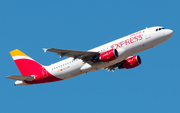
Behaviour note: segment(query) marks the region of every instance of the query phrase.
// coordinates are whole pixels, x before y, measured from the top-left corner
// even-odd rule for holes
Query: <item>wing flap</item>
[[[25,80],[30,81],[34,79],[34,77],[32,76],[10,76],[12,75],[5,77],[10,79],[17,80]]]

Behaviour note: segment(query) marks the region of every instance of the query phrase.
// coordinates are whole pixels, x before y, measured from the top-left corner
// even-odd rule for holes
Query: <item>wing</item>
[[[108,67],[102,69],[108,70],[109,71],[107,72],[112,71],[114,72],[114,71],[118,66],[122,64],[122,62],[119,62],[119,63],[112,65]]]
[[[15,80],[33,80],[35,78],[32,76],[7,76],[6,78],[12,79]]]
[[[123,63],[124,59],[123,61],[117,63],[108,67],[102,69],[108,70],[109,71],[107,72],[112,71],[114,72],[114,71],[118,66],[119,69],[123,69],[124,68]],[[133,56],[129,56],[127,59],[131,57]]]
[[[84,51],[69,50],[61,49],[52,48],[48,49],[44,49],[43,48],[44,52],[48,51],[56,53],[61,56],[60,57],[60,58],[64,56],[73,57],[74,59],[78,59],[76,58],[83,60],[85,62],[90,61],[88,60],[93,60],[94,57],[100,54],[99,53],[99,52]]]

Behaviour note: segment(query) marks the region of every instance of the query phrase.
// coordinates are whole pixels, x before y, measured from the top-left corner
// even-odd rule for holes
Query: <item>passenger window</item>
[[[160,31],[162,28],[159,28]]]
[[[158,31],[158,29],[155,30]]]

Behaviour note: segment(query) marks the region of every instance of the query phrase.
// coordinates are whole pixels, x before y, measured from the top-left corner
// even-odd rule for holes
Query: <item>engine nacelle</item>
[[[116,49],[113,49],[109,50],[105,52],[100,54],[100,58],[99,59],[104,62],[108,62],[114,60],[118,57],[118,53]]]
[[[119,70],[120,69],[124,68],[129,69],[139,66],[141,63],[141,58],[137,55],[130,57],[123,61],[122,65],[118,66]]]

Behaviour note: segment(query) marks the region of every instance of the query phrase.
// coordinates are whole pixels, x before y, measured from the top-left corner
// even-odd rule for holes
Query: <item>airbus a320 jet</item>
[[[109,71],[114,71],[116,68],[121,69],[126,68],[124,69],[129,69],[137,67],[141,64],[141,58],[137,55],[133,55],[143,51],[149,49],[162,43],[166,41],[171,38],[174,34],[172,30],[163,28],[165,27],[155,26],[157,27],[152,27],[144,29],[129,35],[100,46],[87,51],[81,51],[61,49],[52,48],[48,49],[44,49],[44,52],[48,51],[56,53],[62,57],[67,56],[69,58],[47,66],[42,65],[37,62],[19,50],[17,49],[10,52],[10,53],[20,72],[22,76],[7,76],[7,78],[16,80],[14,84],[17,85],[28,85],[53,82],[67,79],[86,73],[96,71],[101,69],[105,69]]]

